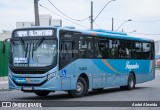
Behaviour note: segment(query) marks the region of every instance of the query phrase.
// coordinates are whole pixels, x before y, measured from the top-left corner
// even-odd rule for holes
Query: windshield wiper
[[[25,54],[25,59],[27,57],[28,49],[28,42],[26,47]]]
[[[24,51],[25,51],[25,44],[23,39],[21,37],[20,42],[21,44]]]
[[[40,45],[41,45],[44,40],[44,37],[40,39],[35,45],[36,46],[33,45],[32,51],[36,51]]]
[[[26,47],[25,48],[25,43],[23,39],[21,37],[20,42],[24,51],[26,51],[28,46]]]
[[[25,44],[25,43],[23,39],[21,37],[20,42],[21,44],[23,49],[25,52],[25,59],[27,57],[28,49],[28,42],[26,47]]]
[[[44,37],[42,38],[34,45],[34,44],[33,42],[32,55],[32,59],[33,57],[34,51],[36,51],[40,45],[41,45],[44,40]]]

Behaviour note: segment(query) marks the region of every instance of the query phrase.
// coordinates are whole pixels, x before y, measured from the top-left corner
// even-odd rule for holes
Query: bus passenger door
[[[60,55],[59,57],[60,63],[59,63],[61,75],[62,79],[61,78],[62,90],[69,90],[71,87],[71,77],[74,73],[74,64],[72,63],[73,61],[73,54],[72,52],[73,48],[73,44],[75,44],[71,41],[61,41],[60,44],[60,50],[59,55]]]

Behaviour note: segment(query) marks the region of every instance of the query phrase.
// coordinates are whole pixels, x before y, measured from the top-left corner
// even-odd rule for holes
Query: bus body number
[[[87,70],[87,67],[79,67],[79,70]]]

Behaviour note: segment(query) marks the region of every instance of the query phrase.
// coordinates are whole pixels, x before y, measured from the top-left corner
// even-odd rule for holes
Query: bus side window
[[[132,59],[136,59],[137,57],[137,55],[135,47],[135,42],[133,40],[131,43],[131,57]]]
[[[89,36],[87,36],[87,58],[93,58],[94,54],[93,43],[93,37]]]
[[[85,39],[82,37],[80,37],[79,42],[79,58],[86,58],[87,44],[87,42],[83,40]]]
[[[143,59],[151,59],[151,44],[149,43],[145,43],[144,41],[143,46]]]
[[[85,37],[80,37],[79,42],[79,57],[82,58],[93,58],[94,54],[93,45],[93,37],[89,36],[83,36]]]
[[[119,57],[120,41],[121,40],[114,39],[110,39],[109,42],[109,56],[110,54],[109,58],[114,59],[112,58],[118,59]]]
[[[110,57],[108,58],[112,58],[110,59],[114,58],[114,52],[113,45],[113,41],[111,40],[109,40],[109,53]]]
[[[127,40],[125,44],[126,44],[125,51],[126,49],[126,58],[129,59],[131,58],[131,41]]]
[[[104,59],[109,58],[109,54],[108,41],[106,38],[99,38],[97,42],[98,49],[97,47],[98,51],[97,59],[98,58],[103,58]]]
[[[120,40],[120,44],[119,53],[119,57],[123,59],[123,58],[126,59],[130,59],[131,57],[131,41],[127,40]]]
[[[135,52],[136,56],[137,59],[142,59],[143,57],[142,52],[143,54],[142,49],[142,43],[140,42],[135,42],[135,48],[136,54]]]
[[[95,52],[95,58],[102,58],[102,57],[99,47],[99,38],[95,38],[94,40],[94,44],[95,50],[94,48]]]
[[[122,43],[120,43],[119,56],[119,57],[123,59],[125,55],[124,54],[124,41],[122,40],[119,41]]]

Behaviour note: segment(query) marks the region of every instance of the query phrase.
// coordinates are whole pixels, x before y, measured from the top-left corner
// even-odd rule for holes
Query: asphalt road
[[[46,97],[39,97],[32,93],[24,93],[20,91],[15,90],[11,91],[0,91],[0,101],[40,101],[160,101],[160,70],[156,70],[156,76],[155,80],[151,81],[141,84],[136,85],[136,89],[130,91],[122,90],[118,87],[119,88],[109,88],[102,91],[90,91],[88,95],[88,96],[83,97],[79,98],[70,98],[68,94],[65,92],[59,92],[51,93]],[[119,110],[123,109],[124,110],[132,109],[131,110],[135,109],[138,110],[140,109],[143,110],[150,110],[154,109],[155,110],[160,109],[160,108],[149,108],[151,107],[143,108],[122,108],[120,109],[115,107],[113,108],[107,108],[108,109]],[[61,107],[66,110],[76,109],[74,108],[65,108]],[[106,108],[100,107],[99,110],[103,109],[107,110],[106,109]],[[41,108],[47,110],[53,108]],[[79,107],[75,110],[82,109],[84,109]],[[53,109],[57,109],[59,110],[60,108],[53,107],[55,108]],[[84,108],[86,109],[90,109],[92,108],[87,107],[89,108]],[[92,109],[92,110],[96,109],[95,110],[98,108],[93,108]],[[38,110],[40,110],[39,108]]]

